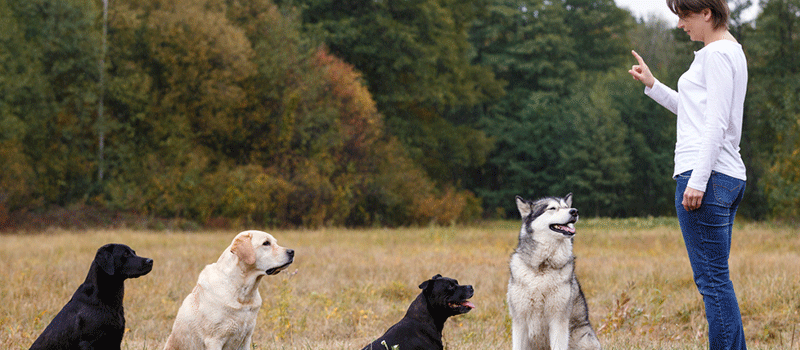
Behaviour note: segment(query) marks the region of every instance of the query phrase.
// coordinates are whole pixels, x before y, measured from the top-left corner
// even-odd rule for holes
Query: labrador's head
[[[293,262],[294,250],[279,246],[275,238],[271,235],[261,231],[252,230],[239,233],[234,239],[231,245],[231,252],[235,254],[239,260],[239,264],[243,266],[245,271],[252,271],[262,272],[268,275],[275,275],[287,267]]]
[[[126,245],[122,244],[108,244],[99,248],[95,256],[94,262],[105,274],[123,279],[139,277],[148,273],[152,270],[153,264],[153,259],[138,256],[135,251]]]

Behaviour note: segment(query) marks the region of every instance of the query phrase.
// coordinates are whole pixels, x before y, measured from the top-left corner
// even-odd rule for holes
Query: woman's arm
[[[652,74],[649,68],[639,54],[632,50],[631,52],[638,62],[638,65],[633,65],[629,72],[633,77],[635,79],[641,81],[646,87],[644,93],[676,115],[677,113],[678,96],[677,92],[671,89],[657,80]]]
[[[712,170],[722,150],[725,133],[731,125],[731,112],[733,108],[734,85],[733,68],[732,63],[726,55],[720,52],[710,52],[703,65],[704,78],[706,82],[707,93],[706,108],[704,115],[705,124],[703,128],[700,148],[698,152],[697,163],[693,168],[693,172],[687,186],[697,190],[704,191]]]
[[[673,113],[677,115],[678,103],[678,93],[655,79],[655,82],[652,88],[645,87],[645,94],[661,105],[666,108]]]

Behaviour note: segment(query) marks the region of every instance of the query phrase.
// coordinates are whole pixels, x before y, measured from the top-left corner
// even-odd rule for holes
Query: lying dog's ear
[[[531,203],[523,199],[521,196],[517,195],[516,197],[516,201],[517,207],[520,213],[522,218],[524,218],[528,216],[531,212],[532,211],[531,207]]]
[[[442,278],[442,274],[438,274],[434,276],[429,280],[425,281],[421,284],[419,286],[420,289],[425,290],[429,285],[432,286],[432,283],[434,280]]]
[[[571,208],[572,206],[573,193],[569,193],[565,196],[564,200],[567,206],[567,207]]]
[[[426,290],[429,285],[432,285],[431,280],[426,280],[428,281],[424,281],[421,285],[420,283],[419,288],[423,290],[423,291]]]
[[[232,245],[231,252],[237,255],[238,259],[246,264],[251,265],[255,264],[255,252],[252,246],[251,241],[251,234],[245,234],[237,237],[234,241]]]
[[[115,263],[113,254],[108,250],[112,249],[108,246],[104,246],[99,249],[96,254],[95,258],[95,262],[101,269],[104,272],[108,275],[115,275]]]

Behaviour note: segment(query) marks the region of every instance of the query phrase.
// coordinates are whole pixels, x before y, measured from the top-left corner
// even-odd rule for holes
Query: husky
[[[601,349],[600,343],[590,323],[587,303],[575,273],[575,257],[573,253],[573,238],[576,232],[575,224],[578,220],[578,210],[572,207],[572,192],[564,197],[547,197],[532,202],[517,195],[516,203],[522,219],[518,245],[510,259],[510,275],[507,298],[512,324],[513,350],[547,349],[552,350],[588,350]]]

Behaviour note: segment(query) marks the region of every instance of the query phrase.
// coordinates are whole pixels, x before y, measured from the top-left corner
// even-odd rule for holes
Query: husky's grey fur
[[[517,196],[516,201],[523,223],[519,235],[519,243],[510,260],[510,276],[507,297],[512,323],[513,350],[549,349],[554,350],[578,350],[601,349],[599,341],[589,321],[588,307],[575,273],[575,258],[573,254],[573,238],[579,211],[572,207],[572,193],[563,198],[547,197],[532,202]]]

